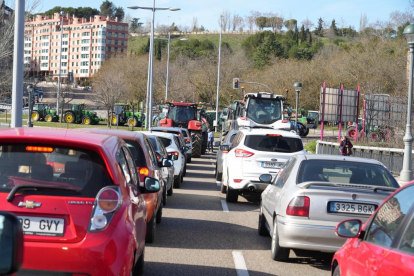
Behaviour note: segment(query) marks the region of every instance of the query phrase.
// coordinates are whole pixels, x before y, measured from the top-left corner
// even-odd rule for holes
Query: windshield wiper
[[[19,186],[15,186],[10,192],[7,198],[7,201],[10,202],[14,199],[15,194],[19,191],[22,190],[26,191],[27,190],[51,190],[62,191],[77,192],[76,190],[68,188],[60,187],[47,186],[39,185],[17,185]]]

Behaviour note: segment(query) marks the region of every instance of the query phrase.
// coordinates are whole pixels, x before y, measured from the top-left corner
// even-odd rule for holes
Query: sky
[[[308,18],[316,25],[320,17],[329,24],[335,19],[339,27],[340,22],[344,22],[346,26],[353,26],[357,31],[359,28],[359,21],[362,14],[366,14],[369,24],[378,20],[385,21],[389,19],[389,14],[393,11],[405,11],[409,5],[409,0],[315,0],[311,1],[307,0],[156,0],[156,7],[164,8],[169,7],[181,8],[181,11],[157,11],[155,14],[155,26],[162,24],[168,25],[174,22],[179,26],[188,26],[192,25],[193,18],[197,17],[199,26],[203,25],[208,31],[219,30],[219,17],[223,10],[228,10],[232,15],[236,13],[244,17],[250,14],[251,10],[263,13],[270,12],[276,13],[284,15],[285,20],[292,18],[297,20],[299,24],[304,20]],[[129,6],[135,6],[152,7],[153,0],[111,0],[116,5],[124,8],[126,14],[140,18],[140,22],[146,22],[151,19],[151,11],[145,10],[131,10],[126,8]],[[59,5],[64,7],[69,2],[71,7],[89,6],[93,8],[99,8],[103,0],[73,0],[69,1],[55,0],[42,0],[42,3],[37,10],[40,12],[45,11]]]

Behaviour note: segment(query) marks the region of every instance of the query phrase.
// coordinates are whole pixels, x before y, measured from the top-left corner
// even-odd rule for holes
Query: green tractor
[[[140,113],[141,112],[132,112],[132,109],[130,105],[121,103],[116,103],[114,108],[114,112],[111,113],[108,119],[111,123],[113,125],[117,125],[121,126],[125,124],[126,124],[130,127],[140,127],[145,124],[145,115]]]
[[[44,103],[35,103],[33,107],[33,111],[31,112],[31,116],[32,122],[42,121],[51,122],[58,122],[59,118],[57,114],[56,110],[50,108],[48,104]]]
[[[72,104],[71,108],[70,110],[66,110],[63,115],[64,122],[69,123],[81,123],[87,125],[95,125],[104,119],[102,119],[98,117],[96,112],[85,110],[85,104],[81,103],[83,104]]]

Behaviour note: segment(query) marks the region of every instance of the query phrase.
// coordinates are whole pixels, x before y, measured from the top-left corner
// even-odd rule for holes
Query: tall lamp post
[[[29,84],[27,87],[27,89],[29,96],[29,106],[28,123],[28,127],[33,127],[32,120],[33,101],[33,85]]]
[[[187,41],[189,40],[185,38],[179,39],[171,39],[171,34],[169,31],[168,36],[169,34],[168,38],[155,38],[153,39],[162,40],[167,40],[168,42],[168,49],[167,64],[167,68],[166,85],[166,94],[165,99],[167,102],[168,98],[169,82],[169,71],[170,53],[170,48],[171,40],[178,40],[183,41]]]
[[[296,93],[296,110],[295,123],[295,127],[297,130],[298,117],[298,113],[299,99],[299,95],[302,87],[302,83],[298,82],[297,81],[294,85],[294,86]]]
[[[64,11],[62,10],[61,9],[60,16],[61,21],[60,24],[60,43],[59,66],[58,85],[57,101],[56,108],[56,114],[59,115],[59,106],[61,90],[61,69],[62,57],[63,31],[63,18],[65,15]]]
[[[409,85],[408,90],[407,118],[405,135],[403,139],[405,147],[404,146],[404,151],[403,168],[400,174],[400,180],[403,182],[409,182],[412,178],[413,174],[412,167],[412,141],[413,141],[411,124],[412,116],[413,89],[413,77],[414,55],[414,24],[410,24],[405,28],[403,33],[408,43],[410,55]]]
[[[220,30],[219,47],[219,51],[218,68],[217,87],[216,106],[216,132],[218,129],[218,125],[217,127],[218,121],[218,117],[219,103],[219,99],[220,81],[220,73],[221,57],[221,53],[222,35],[223,15],[221,15],[220,18]]]
[[[153,7],[149,7],[133,6],[127,8],[132,9],[139,9],[152,10],[151,33],[150,45],[149,62],[148,82],[147,87],[147,111],[148,115],[146,118],[146,128],[149,128],[148,129],[152,127],[152,110],[153,88],[153,66],[154,44],[154,25],[155,11],[158,10],[164,10],[177,11],[181,9],[177,8],[156,8],[155,5],[155,0],[153,0]]]

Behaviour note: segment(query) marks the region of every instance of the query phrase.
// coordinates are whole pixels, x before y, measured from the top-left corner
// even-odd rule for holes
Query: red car
[[[126,143],[131,152],[137,168],[136,168],[139,175],[139,179],[142,187],[144,184],[144,178],[148,176],[155,178],[160,182],[161,187],[158,193],[147,193],[143,195],[147,206],[147,226],[146,243],[153,243],[155,239],[156,225],[157,224],[161,223],[162,217],[162,211],[166,201],[167,195],[167,191],[165,183],[162,176],[162,167],[170,167],[173,165],[172,161],[164,159],[158,159],[157,154],[147,136],[139,132],[133,132],[125,130],[99,129],[94,128],[96,129],[82,129],[89,132],[112,135],[122,138]]]
[[[143,272],[147,211],[142,193],[155,193],[160,189],[160,183],[155,179],[148,176],[145,180],[145,187],[139,187],[139,177],[130,151],[124,141],[118,137],[63,129],[29,128],[0,129],[0,210],[10,212],[18,216],[22,224],[24,235],[24,259],[22,271],[33,272],[39,275],[55,272],[80,275],[137,275]],[[57,163],[60,170],[54,169]]]
[[[361,275],[368,275],[372,276],[381,275],[414,275],[414,181],[405,186],[401,187],[385,200],[364,225],[359,219],[346,220],[342,222],[336,227],[335,231],[338,236],[348,239],[344,245],[335,253],[332,263],[332,275],[336,276]]]

